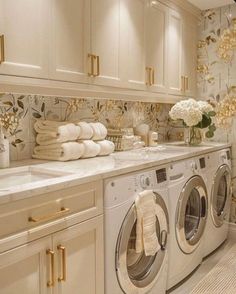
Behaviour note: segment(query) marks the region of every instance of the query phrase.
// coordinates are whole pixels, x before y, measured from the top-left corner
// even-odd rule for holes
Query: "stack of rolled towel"
[[[103,156],[111,154],[114,150],[114,143],[105,139],[107,135],[107,129],[103,124],[98,122],[96,123],[79,122],[77,123],[59,122],[43,120],[37,120],[34,126],[37,133],[36,140],[38,145],[34,149],[33,158],[63,161],[76,160],[80,158],[89,158],[97,156]]]

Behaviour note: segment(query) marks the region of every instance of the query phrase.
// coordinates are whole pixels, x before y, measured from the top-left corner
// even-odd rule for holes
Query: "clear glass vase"
[[[196,146],[202,143],[202,138],[203,140],[202,133],[201,129],[193,126],[188,128],[188,136],[186,142],[188,145],[192,146]]]

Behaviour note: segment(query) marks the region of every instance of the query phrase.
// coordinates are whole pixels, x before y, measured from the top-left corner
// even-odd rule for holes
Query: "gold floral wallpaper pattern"
[[[199,98],[207,100],[215,105],[227,97],[232,97],[236,95],[236,46],[236,42],[234,45],[236,35],[232,39],[232,32],[235,27],[236,9],[236,5],[232,4],[215,9],[203,11],[199,27],[198,56],[198,64],[197,68],[198,76],[198,94]],[[225,131],[218,129],[214,139],[222,141],[232,141],[232,129]],[[226,121],[225,128],[227,124],[232,122]]]
[[[10,141],[10,148],[11,160],[19,160],[31,158],[32,151],[35,145],[35,133],[33,126],[36,119],[44,119],[62,121],[75,121],[82,120],[90,122],[95,121],[99,121],[105,124],[108,128],[133,127],[141,123],[145,123],[149,124],[150,128],[159,132],[161,141],[171,140],[175,140],[179,133],[169,124],[169,118],[168,113],[172,105],[166,104],[133,102],[118,100],[73,98],[61,97],[53,97],[34,95],[22,95],[5,93],[7,94],[0,94],[0,120],[7,131],[6,134]]]

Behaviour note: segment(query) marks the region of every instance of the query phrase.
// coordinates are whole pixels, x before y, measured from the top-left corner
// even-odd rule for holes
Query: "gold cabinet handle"
[[[88,54],[88,57],[90,61],[90,71],[88,73],[89,78],[90,77],[94,77],[95,76],[94,71],[94,59],[96,56],[92,54]]]
[[[184,92],[185,92],[185,77],[183,76],[181,76],[181,91]]]
[[[62,274],[58,279],[59,282],[66,281],[66,248],[61,245],[58,245],[57,247],[58,251],[62,252],[61,253],[62,261],[61,259],[62,270]]]
[[[55,265],[54,267],[55,261],[55,252],[49,249],[46,252],[47,255],[50,256],[50,278],[48,282],[47,283],[47,287],[53,287],[55,284]]]
[[[185,78],[185,90],[189,90],[189,79],[187,75]]]
[[[151,86],[151,70],[153,70],[149,67],[146,67],[146,84],[147,86]]]
[[[151,85],[154,85],[155,83],[155,72],[154,68],[151,69],[152,73],[152,80]]]
[[[4,39],[4,35],[0,35],[0,64],[5,61],[5,50]]]
[[[95,76],[99,76],[100,74],[100,57],[98,56],[96,56],[97,66],[97,71],[95,75]]]
[[[31,217],[28,218],[28,221],[31,222],[36,223],[45,221],[53,219],[69,212],[70,210],[71,209],[62,207],[61,210],[51,215],[42,216],[37,218]]]

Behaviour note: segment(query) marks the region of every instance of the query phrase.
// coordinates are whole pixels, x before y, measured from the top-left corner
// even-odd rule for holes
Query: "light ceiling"
[[[231,4],[235,3],[234,0],[187,0],[190,2],[195,6],[202,10],[211,9],[209,8],[214,8]]]

